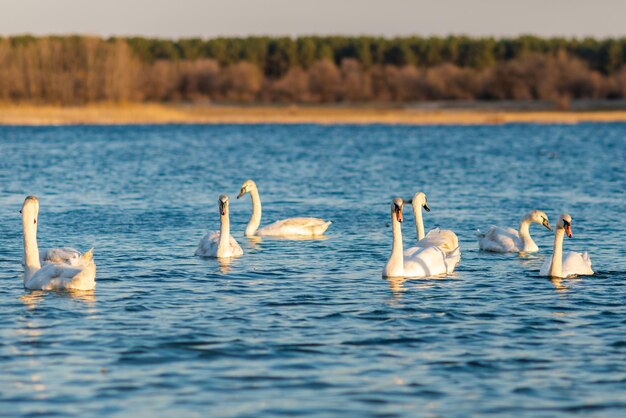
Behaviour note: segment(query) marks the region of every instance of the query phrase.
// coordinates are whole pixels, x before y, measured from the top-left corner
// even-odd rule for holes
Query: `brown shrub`
[[[322,102],[334,102],[337,100],[340,86],[341,77],[339,71],[333,62],[328,59],[324,59],[316,62],[311,66],[308,72],[309,76],[309,90],[313,99]]]
[[[309,77],[308,73],[299,67],[294,67],[287,72],[284,77],[274,82],[270,87],[271,91],[270,96],[270,100],[282,101],[301,102],[307,101],[309,98]]]
[[[248,62],[241,61],[227,67],[222,73],[221,82],[221,89],[223,97],[232,100],[248,102],[256,98],[262,87],[263,77],[259,67]]]

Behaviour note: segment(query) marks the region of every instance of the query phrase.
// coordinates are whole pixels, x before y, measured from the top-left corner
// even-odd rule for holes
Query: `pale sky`
[[[0,35],[29,34],[39,35],[48,34],[137,35],[172,38],[189,37],[205,38],[218,36],[335,34],[344,35],[382,35],[386,36],[467,34],[472,35],[511,36],[522,34],[532,34],[546,36],[609,37],[626,36],[626,0],[351,0],[0,0]]]

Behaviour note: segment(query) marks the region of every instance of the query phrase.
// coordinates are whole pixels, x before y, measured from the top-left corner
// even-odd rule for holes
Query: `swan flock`
[[[446,276],[454,272],[461,259],[461,254],[458,237],[453,231],[437,228],[425,233],[422,211],[431,212],[425,193],[417,192],[410,201],[393,197],[390,208],[392,242],[391,253],[382,272],[384,278],[412,278]],[[37,236],[39,201],[36,196],[27,196],[20,211],[22,215],[24,253],[24,287],[33,290],[90,290],[96,287],[96,266],[93,256],[93,248],[84,253],[71,248],[58,248],[39,250]],[[561,278],[594,274],[589,254],[569,251],[563,255],[563,243],[565,234],[572,239],[572,217],[568,214],[559,215],[554,232],[544,211],[535,210],[526,214],[521,220],[517,229],[492,226],[484,232],[477,230],[478,246],[481,251],[504,253],[508,252],[529,253],[536,252],[540,249],[530,235],[530,225],[536,223],[555,233],[552,256],[546,260],[538,273],[542,276]],[[244,233],[245,237],[277,237],[297,239],[321,237],[332,223],[323,219],[310,217],[298,217],[283,219],[261,227],[262,206],[256,182],[247,179],[241,186],[237,199],[249,193],[252,205],[252,212]],[[203,236],[196,249],[195,256],[227,259],[242,256],[245,252],[231,233],[230,222],[230,203],[228,195],[222,194],[218,200],[220,228]],[[405,205],[411,205],[416,229],[416,240],[413,246],[404,250],[402,231]]]

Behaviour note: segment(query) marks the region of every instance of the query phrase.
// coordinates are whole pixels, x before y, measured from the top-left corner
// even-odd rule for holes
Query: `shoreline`
[[[491,125],[511,123],[542,123],[551,124],[591,122],[626,122],[626,110],[577,110],[573,111],[513,109],[499,110],[495,107],[490,109],[454,108],[431,109],[415,107],[347,106],[309,106],[243,105],[239,106],[141,103],[137,104],[99,104],[67,107],[43,105],[0,104],[0,125],[9,126],[77,125],[182,124],[355,124],[450,125]]]

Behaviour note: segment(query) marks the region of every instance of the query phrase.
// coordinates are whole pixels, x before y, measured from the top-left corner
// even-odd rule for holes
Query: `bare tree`
[[[316,100],[323,102],[334,102],[337,98],[339,90],[341,77],[339,71],[333,62],[328,59],[324,59],[316,62],[309,68],[309,88],[312,95]]]

